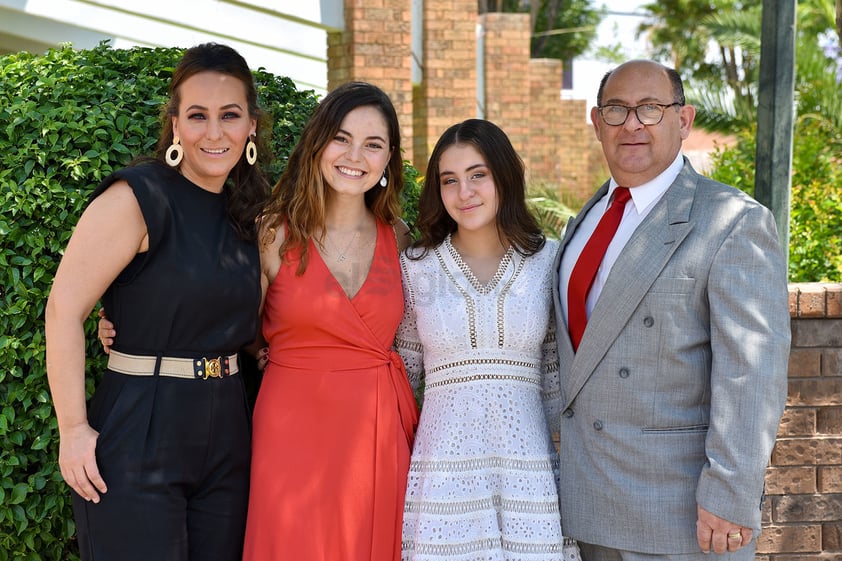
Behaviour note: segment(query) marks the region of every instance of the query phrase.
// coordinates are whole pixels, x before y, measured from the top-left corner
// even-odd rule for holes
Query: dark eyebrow
[[[478,168],[484,168],[489,167],[485,164],[481,163],[477,163],[467,167],[465,171],[472,171]],[[453,175],[456,173],[448,170],[442,170],[439,174],[440,177],[447,175]]]
[[[234,108],[237,109],[242,110],[242,108],[239,104],[235,103],[231,103],[221,107],[221,110],[226,110]],[[207,107],[196,104],[193,104],[186,109],[191,110],[195,109],[196,110],[207,111],[208,109]]]
[[[368,140],[378,140],[385,144],[389,143],[383,138],[377,135],[373,135],[375,136],[370,136],[365,139]],[[353,138],[353,135],[349,132],[343,129],[339,128],[337,132],[337,133],[341,133]]]

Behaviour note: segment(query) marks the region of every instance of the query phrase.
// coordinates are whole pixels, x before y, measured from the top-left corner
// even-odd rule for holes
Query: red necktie
[[[587,324],[586,303],[587,297],[605,253],[619,225],[624,212],[625,205],[630,198],[629,188],[619,187],[614,190],[613,202],[608,210],[602,216],[596,228],[584,247],[571,273],[568,286],[568,329],[574,350],[577,350]]]

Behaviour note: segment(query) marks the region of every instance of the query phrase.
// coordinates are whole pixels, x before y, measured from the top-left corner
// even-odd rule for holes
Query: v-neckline
[[[349,295],[345,290],[328,265],[319,251],[313,239],[309,240],[311,251],[317,255],[320,262],[340,293],[344,295],[349,302],[353,302],[360,293],[362,293],[369,280],[370,274],[376,260],[378,251],[378,245],[380,234],[380,225],[375,221],[375,237],[374,250],[369,267],[365,274],[365,278],[357,291],[353,295]]]
[[[488,295],[499,284],[512,260],[514,251],[513,246],[510,245],[499,262],[495,273],[485,285],[479,281],[471,269],[463,259],[461,255],[453,245],[451,239],[451,234],[447,234],[444,244],[451,258],[473,288],[482,295]]]

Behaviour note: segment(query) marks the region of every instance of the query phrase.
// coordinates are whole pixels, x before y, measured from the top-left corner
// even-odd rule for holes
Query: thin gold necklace
[[[344,262],[346,259],[346,255],[354,242],[359,235],[359,230],[356,230],[354,234],[346,246],[344,251],[338,252],[338,248],[335,243],[334,244],[331,240],[331,244],[338,253],[337,260],[340,262]],[[331,237],[325,236],[329,239]]]

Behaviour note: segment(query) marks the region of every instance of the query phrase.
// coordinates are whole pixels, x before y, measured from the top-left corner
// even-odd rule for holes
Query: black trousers
[[[241,557],[248,497],[250,449],[250,415],[242,377],[237,375],[221,379],[191,380],[157,376],[129,376],[108,371],[90,403],[89,422],[100,433],[97,442],[97,462],[108,489],[98,504],[86,502],[73,492],[73,504],[82,561],[239,561]]]

